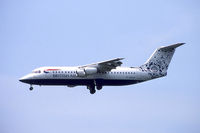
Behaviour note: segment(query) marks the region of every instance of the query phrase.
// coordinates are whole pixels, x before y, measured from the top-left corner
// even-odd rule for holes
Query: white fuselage
[[[80,68],[76,67],[42,67],[37,69],[36,69],[31,73],[21,78],[20,81],[31,84],[42,85],[66,85],[70,86],[83,85],[88,85],[92,83],[90,82],[94,82],[97,84],[101,84],[102,86],[109,85],[123,85],[134,84],[140,82],[141,82],[152,79],[152,76],[148,74],[148,72],[143,71],[138,67],[132,67],[134,68],[126,67],[118,67],[108,72],[98,72],[94,74],[91,74],[82,76],[78,75],[77,70]]]

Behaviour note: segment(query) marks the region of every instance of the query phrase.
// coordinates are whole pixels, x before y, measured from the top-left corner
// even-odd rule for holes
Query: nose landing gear
[[[33,89],[32,84],[29,89],[31,92]]]

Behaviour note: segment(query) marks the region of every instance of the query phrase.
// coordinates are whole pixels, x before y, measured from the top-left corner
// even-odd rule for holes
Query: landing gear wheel
[[[31,92],[33,89],[32,85],[29,89]]]
[[[96,86],[97,91],[98,90],[101,90],[102,88],[102,86]]]
[[[90,89],[90,94],[93,94],[97,91],[95,89]]]
[[[87,87],[90,91],[90,94],[94,94],[96,92],[95,87],[95,85],[91,84],[92,85],[88,85]]]

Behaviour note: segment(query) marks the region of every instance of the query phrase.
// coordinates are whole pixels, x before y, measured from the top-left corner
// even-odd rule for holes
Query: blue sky
[[[0,133],[42,133],[46,132],[51,133],[64,133],[68,132],[79,133],[103,133],[101,132],[130,133],[134,132],[141,133],[175,133],[179,132],[186,133],[200,133],[200,111],[199,58],[200,13],[199,0],[167,0],[138,1],[132,0],[105,0],[97,1],[87,0],[83,1],[77,0],[72,1],[62,0],[53,1],[49,0],[0,0],[0,44],[1,48],[0,57],[1,62],[0,77]],[[82,65],[113,58],[120,57],[124,57],[123,66],[138,66],[144,63],[156,48],[165,45],[173,44],[179,42],[184,42],[187,44],[178,48],[170,65],[167,77],[162,78],[135,85],[119,87],[105,87],[94,95],[90,95],[86,87],[77,87],[73,88],[54,86],[35,86],[32,92],[29,91],[29,85],[21,83],[17,80],[22,76],[41,66],[71,66]]]

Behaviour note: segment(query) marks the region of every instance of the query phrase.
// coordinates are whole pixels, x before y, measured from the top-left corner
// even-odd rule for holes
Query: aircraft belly
[[[26,81],[26,83],[38,85],[86,85],[95,84],[93,83],[105,86],[107,85],[108,86],[112,86],[110,85],[115,86],[126,85],[135,84],[143,81],[139,80],[129,80],[113,79],[33,79],[35,80],[31,79],[33,80]]]

